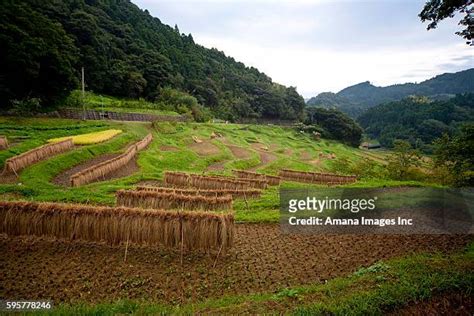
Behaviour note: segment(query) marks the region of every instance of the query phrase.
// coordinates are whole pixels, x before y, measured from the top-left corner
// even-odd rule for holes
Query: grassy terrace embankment
[[[267,314],[294,313],[303,315],[350,314],[380,314],[396,310],[417,301],[452,293],[468,296],[472,292],[474,261],[472,244],[464,252],[458,250],[470,241],[469,236],[322,236],[282,236],[277,224],[243,224],[238,226],[236,245],[231,256],[222,256],[214,270],[215,260],[213,256],[187,256],[184,265],[179,263],[179,254],[164,252],[159,249],[131,248],[128,261],[124,262],[122,248],[43,239],[2,237],[0,244],[9,259],[4,265],[6,272],[8,288],[24,295],[47,294],[59,300],[52,314],[81,314],[108,315],[120,313],[154,314],[159,313],[233,313]],[[162,180],[164,170],[231,175],[233,169],[244,169],[274,174],[285,168],[307,171],[337,171],[335,161],[340,158],[355,161],[368,158],[382,165],[388,153],[368,152],[326,140],[317,141],[292,129],[273,126],[222,124],[117,122],[82,121],[55,119],[26,119],[0,118],[0,135],[7,135],[12,146],[0,152],[0,167],[10,157],[46,143],[48,139],[120,128],[122,133],[102,143],[80,146],[24,169],[14,183],[0,183],[0,199],[71,202],[114,205],[116,190],[132,188],[139,184],[156,183]],[[151,131],[154,141],[138,155],[136,171],[130,175],[77,187],[70,187],[53,182],[54,178],[74,167],[104,156],[123,152],[128,145],[141,139]],[[257,199],[249,199],[248,204],[240,198],[233,202],[237,220],[247,222],[279,222],[279,196],[277,187],[270,187]],[[69,276],[52,280],[46,285],[32,286],[23,279],[33,267],[36,272],[38,264],[56,274]],[[428,184],[416,182],[402,182],[376,178],[361,180],[349,186],[362,187],[423,186]],[[283,182],[281,188],[296,188],[319,187],[311,184]]]
[[[332,165],[335,159],[344,158],[354,161],[361,159],[371,159],[376,153],[367,155],[365,151],[349,147],[333,141],[324,140],[316,141],[291,129],[274,126],[240,125],[234,124],[160,123],[154,126],[150,123],[81,121],[57,119],[24,119],[2,118],[0,122],[0,134],[5,134],[13,143],[9,150],[0,151],[0,167],[10,157],[45,143],[51,138],[68,136],[110,129],[122,129],[123,133],[103,143],[76,147],[73,151],[60,155],[34,165],[21,172],[17,183],[0,184],[0,191],[3,199],[17,198],[39,201],[84,202],[96,204],[114,205],[114,192],[119,189],[130,188],[143,181],[160,181],[164,171],[169,170],[203,173],[217,173],[231,175],[231,169],[247,169],[260,171],[270,174],[277,174],[280,169],[288,168],[305,171],[332,170]],[[148,148],[139,154],[137,162],[140,169],[132,175],[112,180],[94,183],[76,188],[68,188],[52,183],[54,177],[70,168],[104,154],[117,153],[123,151],[127,145],[144,137],[150,130],[155,138]],[[278,188],[272,187],[263,193],[262,198],[249,201],[248,206],[241,200],[237,200],[234,206],[239,221],[278,221]],[[412,183],[373,179],[360,182],[352,186],[375,186],[422,185],[419,183]],[[282,187],[306,187],[309,185],[284,182]],[[211,135],[223,136],[211,139]],[[197,144],[192,137],[202,142]],[[385,157],[380,155],[379,160]]]
[[[260,171],[270,174],[277,174],[280,169],[286,168],[307,171],[333,170],[332,164],[336,159],[345,158],[354,161],[376,157],[376,161],[384,160],[384,156],[349,147],[333,141],[325,140],[316,141],[291,129],[274,126],[223,124],[174,123],[159,123],[154,126],[150,123],[81,121],[57,119],[24,119],[2,118],[0,122],[0,134],[5,134],[13,143],[9,150],[0,151],[0,167],[10,157],[45,143],[51,138],[68,136],[110,129],[122,129],[123,133],[103,143],[76,147],[73,151],[60,155],[34,165],[21,172],[17,183],[0,184],[0,191],[3,199],[25,199],[39,201],[84,202],[96,204],[114,205],[114,192],[119,189],[130,188],[143,181],[160,181],[164,171],[169,170],[203,173],[217,173],[231,175],[231,169],[247,169]],[[129,176],[112,180],[94,183],[76,188],[68,188],[52,183],[54,177],[70,168],[104,154],[118,153],[124,150],[127,145],[142,138],[150,131],[154,134],[154,140],[146,150],[140,153],[137,162],[140,170]],[[234,205],[238,221],[277,221],[279,203],[277,187],[271,187],[265,191],[260,199],[249,201],[248,206],[241,200],[237,200]],[[403,182],[375,179],[361,181],[351,186],[374,187],[378,186],[423,185],[415,182]],[[308,187],[308,184],[300,184],[284,182],[281,187]],[[197,144],[192,137],[202,142]],[[212,139],[211,135],[219,136]]]

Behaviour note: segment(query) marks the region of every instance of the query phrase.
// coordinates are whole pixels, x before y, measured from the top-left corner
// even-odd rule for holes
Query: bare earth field
[[[233,145],[227,145],[227,146],[231,151],[234,157],[238,158],[239,159],[246,159],[251,157],[251,153],[249,150],[242,147],[237,146]]]
[[[320,236],[282,235],[278,224],[237,224],[235,245],[229,253],[220,255],[216,260],[216,254],[185,254],[181,266],[180,253],[145,247],[130,246],[124,263],[124,246],[118,247],[80,242],[55,241],[50,239],[27,237],[8,237],[0,234],[0,252],[2,256],[0,263],[0,297],[39,299],[51,298],[57,302],[75,302],[79,301],[96,302],[113,301],[119,299],[147,299],[175,304],[232,294],[275,291],[285,287],[313,283],[323,283],[329,279],[350,274],[362,266],[369,266],[378,261],[410,254],[414,252],[450,252],[458,250],[467,245],[473,236],[419,235],[408,236],[390,235],[328,235]]]
[[[220,153],[220,149],[215,145],[208,141],[204,141],[206,142],[198,143],[194,143],[188,146],[188,147],[199,155],[202,156],[209,156],[216,155]]]

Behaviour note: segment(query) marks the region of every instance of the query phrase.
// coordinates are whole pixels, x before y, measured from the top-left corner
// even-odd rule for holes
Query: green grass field
[[[10,157],[46,143],[48,139],[118,128],[124,132],[103,143],[76,147],[71,151],[33,165],[23,170],[16,183],[0,184],[0,199],[5,200],[17,199],[21,200],[87,203],[102,205],[113,205],[115,201],[114,194],[117,189],[132,188],[142,181],[161,180],[165,170],[231,175],[232,169],[249,169],[270,174],[277,174],[279,170],[286,168],[304,171],[326,171],[337,172],[334,162],[342,158],[352,162],[371,160],[380,165],[384,164],[390,152],[369,152],[324,139],[317,141],[292,129],[275,126],[226,124],[116,122],[112,121],[82,121],[58,119],[4,118],[0,119],[0,134],[8,137],[11,147],[0,152],[0,167]],[[266,314],[294,313],[300,315],[378,315],[404,305],[409,301],[427,299],[438,293],[450,292],[471,293],[474,282],[474,249],[472,243],[466,250],[452,254],[416,254],[401,258],[392,259],[363,268],[348,276],[331,279],[325,284],[315,284],[285,288],[277,292],[264,292],[247,295],[225,296],[185,305],[169,305],[147,301],[123,300],[92,305],[80,301],[76,304],[59,304],[53,314],[107,315],[128,313],[147,314],[237,313]],[[149,132],[153,133],[154,139],[150,146],[140,153],[138,159],[139,171],[127,177],[95,183],[75,188],[65,187],[52,183],[52,179],[62,172],[103,154],[122,152],[127,145],[144,137]],[[273,186],[264,192],[261,198],[247,201],[239,200],[234,201],[236,220],[240,222],[279,222],[279,189]],[[376,177],[362,180],[349,186],[358,187],[430,186],[426,183],[394,181]],[[281,188],[319,188],[313,185],[283,181]],[[229,146],[241,149],[240,159]],[[203,143],[196,143],[193,139],[199,139]],[[213,139],[211,135],[222,135]],[[268,158],[262,161],[262,154]]]
[[[335,171],[332,165],[334,160],[341,158],[357,161],[363,159],[383,160],[385,154],[369,153],[363,150],[352,148],[333,141],[325,140],[316,141],[291,129],[274,126],[240,125],[234,124],[163,123],[155,124],[138,122],[80,121],[57,119],[26,119],[0,118],[0,134],[5,134],[13,145],[7,150],[0,151],[0,167],[10,157],[46,143],[48,139],[110,129],[120,129],[125,132],[104,143],[77,147],[73,150],[36,164],[22,171],[16,184],[0,184],[0,192],[5,199],[12,195],[25,200],[91,203],[95,204],[114,205],[114,191],[120,188],[130,188],[140,181],[162,179],[163,172],[168,170],[201,173],[218,173],[230,175],[232,169],[246,169],[254,167],[260,172],[276,175],[280,169],[286,168],[304,171]],[[138,163],[140,171],[127,177],[108,181],[99,182],[76,188],[67,188],[54,184],[50,181],[61,172],[102,154],[122,151],[128,144],[143,138],[150,130],[154,136],[154,140],[148,148],[139,154]],[[269,188],[263,195],[261,199],[249,201],[248,205],[241,200],[235,202],[237,221],[278,221],[279,198],[277,188]],[[397,186],[406,185],[419,186],[424,184],[416,182],[402,182],[383,179],[366,179],[351,186],[362,187]],[[212,146],[213,150],[210,154],[202,155],[190,148],[194,143],[192,137],[196,137],[203,141],[203,146]],[[246,158],[236,158],[227,145],[234,145],[246,151]],[[260,160],[261,151],[272,156],[272,161],[263,164]],[[312,185],[285,182],[282,187],[307,187]],[[207,170],[215,163],[222,164],[222,171]],[[333,154],[335,159],[320,158],[320,154],[325,156]],[[211,133],[219,134],[224,137],[211,139]],[[173,146],[174,150],[160,150],[164,146]]]
[[[85,94],[84,102],[82,102],[82,96],[80,91],[78,90],[72,92],[68,99],[66,101],[67,105],[74,107],[78,107],[82,109],[82,103],[88,109],[117,112],[140,113],[174,116],[176,116],[180,114],[171,109],[169,109],[163,104],[152,103],[144,100],[133,100],[123,99],[105,95],[98,95],[87,91]]]

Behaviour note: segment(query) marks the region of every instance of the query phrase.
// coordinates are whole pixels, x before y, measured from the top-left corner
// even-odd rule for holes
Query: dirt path
[[[286,287],[312,283],[323,283],[327,280],[352,273],[362,266],[369,266],[378,261],[421,251],[433,252],[437,251],[446,252],[458,250],[465,246],[473,238],[468,236],[426,235],[399,236],[395,235],[307,235],[282,235],[278,224],[239,224],[236,228],[235,244],[229,253],[220,256],[214,269],[215,255],[186,254],[181,267],[179,252],[172,252],[149,247],[129,246],[126,263],[124,260],[124,246],[116,247],[90,243],[57,241],[46,239],[26,237],[9,238],[0,234],[0,252],[2,256],[0,263],[0,297],[39,299],[49,298],[57,302],[85,301],[89,302],[110,301],[121,299],[144,299],[173,304],[188,302],[226,295],[253,293],[261,291],[274,291]]]
[[[206,168],[206,171],[223,171],[225,168],[225,164],[230,161],[229,160],[225,160],[223,161],[217,162],[210,165]]]
[[[257,165],[253,167],[248,169],[250,171],[254,171],[276,160],[277,158],[277,156],[275,154],[264,151],[259,151],[260,159],[260,163]]]
[[[62,172],[55,177],[52,181],[55,184],[68,187],[70,184],[70,176],[92,166],[101,162],[111,159],[120,155],[120,153],[116,154],[107,154],[101,155],[82,163]],[[109,180],[124,177],[131,175],[136,172],[140,170],[136,160],[135,156],[129,163],[115,172],[104,177],[101,181]]]
[[[232,153],[233,156],[238,159],[247,159],[251,157],[251,152],[248,150],[244,148],[238,146],[227,144],[226,145]],[[223,161],[217,162],[210,165],[206,168],[206,171],[223,171],[225,168],[225,164],[231,160],[225,160]]]
[[[231,151],[234,157],[235,157],[239,159],[247,159],[251,157],[251,152],[245,148],[233,145],[226,145]]]
[[[252,143],[250,145],[252,149],[259,153],[260,159],[260,163],[253,167],[246,170],[253,171],[254,171],[274,161],[278,158],[275,154],[268,151],[269,147],[262,143]]]
[[[233,156],[238,159],[246,159],[251,157],[253,155],[246,149],[238,146],[232,145],[226,145],[232,153]],[[224,171],[225,168],[225,164],[229,162],[231,160],[223,160],[225,161],[220,161],[212,164],[207,167],[205,171]]]
[[[312,158],[313,158],[311,153],[305,150],[300,153],[300,159],[304,161],[312,160]]]

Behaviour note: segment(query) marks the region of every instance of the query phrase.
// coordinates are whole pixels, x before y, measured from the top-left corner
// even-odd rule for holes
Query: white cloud
[[[456,19],[443,21],[436,30],[428,32],[417,16],[425,0],[376,1],[372,0],[295,0],[254,0],[208,0],[162,1],[138,0],[134,1],[170,25],[178,24],[183,33],[192,33],[196,42],[207,47],[215,47],[249,66],[253,66],[264,72],[277,82],[297,87],[299,92],[307,98],[323,91],[338,91],[350,85],[369,80],[376,85],[387,85],[412,81],[418,82],[444,72],[451,72],[474,67],[473,49],[463,43],[462,39],[453,33],[459,29]]]
[[[274,81],[287,85],[296,86],[299,92],[306,97],[311,97],[318,93],[326,91],[332,91],[336,92],[350,85],[369,80],[376,85],[383,86],[397,83],[414,82],[419,82],[446,71],[443,67],[444,64],[452,64],[460,70],[474,66],[472,58],[466,66],[466,59],[459,59],[459,56],[469,56],[472,49],[463,43],[427,50],[422,47],[415,50],[391,49],[361,52],[325,50],[303,46],[284,47],[279,49],[238,41],[228,38],[195,37],[196,41],[208,47],[215,47],[243,62],[249,66],[253,66],[271,76]],[[407,74],[411,75],[408,80]]]

